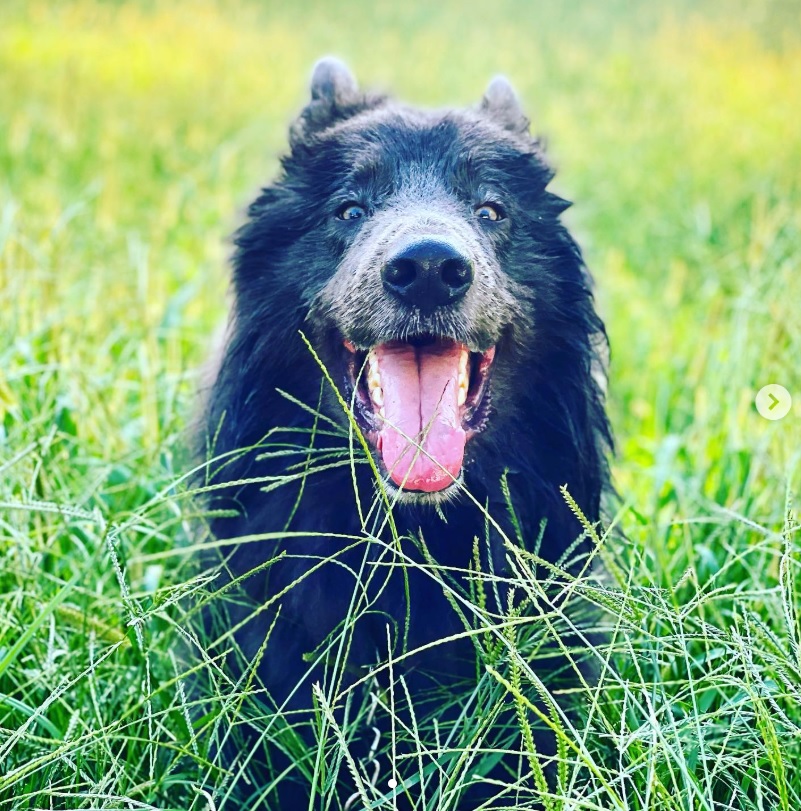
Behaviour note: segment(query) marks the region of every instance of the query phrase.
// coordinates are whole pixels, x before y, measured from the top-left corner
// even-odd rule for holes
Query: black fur
[[[237,673],[256,655],[271,631],[256,674],[268,693],[264,703],[307,712],[312,706],[312,682],[331,677],[332,670],[309,660],[346,617],[363,560],[393,564],[373,569],[338,682],[340,691],[387,657],[387,625],[395,655],[465,630],[437,580],[402,561],[427,562],[419,539],[439,565],[452,568],[453,588],[464,590],[476,538],[490,550],[482,562],[501,576],[507,569],[506,548],[477,505],[484,505],[510,539],[532,546],[546,523],[539,550],[546,560],[558,562],[582,532],[559,490],[564,484],[592,522],[597,521],[607,480],[605,454],[612,444],[599,381],[607,344],[578,246],[558,218],[568,204],[545,189],[553,175],[507,84],[495,80],[482,104],[473,110],[419,111],[380,97],[361,94],[335,64],[328,63],[314,82],[312,100],[291,129],[291,152],[283,158],[281,175],[250,205],[248,222],[237,232],[233,279],[234,305],[226,348],[206,404],[202,442],[210,461],[211,507],[234,511],[211,522],[217,539],[249,538],[226,548],[225,581],[259,569],[228,594],[228,623],[237,623],[270,600],[268,608],[248,620],[233,636],[245,659],[231,658]],[[346,399],[352,396],[342,381],[343,338],[365,347],[398,335],[401,331],[446,334],[482,347],[498,344],[485,429],[468,442],[463,483],[476,502],[462,495],[440,504],[396,504],[391,517],[402,543],[394,546],[380,506],[365,529],[355,505],[358,496],[366,513],[375,500],[375,477],[356,440],[355,487],[350,463],[270,487],[306,456],[276,454],[282,448],[308,446],[315,421],[314,453],[348,448],[348,422],[334,390],[321,374],[321,361]],[[362,281],[350,291],[344,258],[353,254],[362,224],[343,223],[335,214],[343,202],[356,198],[369,213],[387,211],[402,197],[408,210],[420,188],[434,189],[468,220],[473,206],[490,196],[504,207],[505,219],[477,237],[498,267],[506,304],[475,301],[472,309],[424,316],[395,312],[386,301],[369,306]],[[482,670],[473,642],[464,639],[417,654],[395,667],[394,677],[405,673],[418,712],[425,713],[427,689],[435,682],[466,692]],[[267,807],[306,808],[309,785],[294,773],[266,797]],[[268,785],[271,765],[258,753],[254,767],[267,777],[249,787],[248,809]],[[505,478],[520,528],[516,533],[501,484]],[[343,766],[338,803],[354,790]],[[286,537],[252,540],[253,535],[286,532]],[[316,562],[331,554],[337,557],[308,574]],[[318,467],[338,457],[314,456]],[[342,429],[313,416],[317,409]],[[316,359],[300,334],[307,336],[320,360]],[[366,542],[372,532],[385,542]]]

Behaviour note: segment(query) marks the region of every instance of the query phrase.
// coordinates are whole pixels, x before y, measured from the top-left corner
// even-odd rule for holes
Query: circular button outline
[[[792,397],[785,387],[777,383],[772,383],[764,386],[757,392],[754,401],[758,413],[765,419],[772,421],[780,420],[788,415],[792,407]]]

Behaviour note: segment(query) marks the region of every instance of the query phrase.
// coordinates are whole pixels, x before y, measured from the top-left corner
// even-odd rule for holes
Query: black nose
[[[447,242],[431,239],[427,239],[408,246],[391,258],[381,270],[384,287],[407,304],[416,306],[423,310],[432,310],[438,306],[453,304],[463,297],[473,281],[473,269],[469,260]]]

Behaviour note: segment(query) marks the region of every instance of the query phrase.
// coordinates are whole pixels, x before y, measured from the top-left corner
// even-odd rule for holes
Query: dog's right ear
[[[345,63],[334,57],[328,56],[318,60],[313,69],[310,86],[311,99],[291,128],[290,137],[293,146],[301,144],[337,122],[348,118],[368,106],[366,96],[360,92],[355,78]]]
[[[339,59],[328,56],[321,59],[314,65],[311,81],[311,91],[312,103],[318,102],[330,105],[346,104],[355,100],[358,93],[358,87],[355,78],[346,65]]]

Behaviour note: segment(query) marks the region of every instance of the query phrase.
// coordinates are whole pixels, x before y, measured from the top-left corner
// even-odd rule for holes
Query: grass
[[[288,121],[303,102],[309,67],[320,54],[333,51],[347,58],[363,81],[422,104],[474,103],[493,73],[507,72],[553,147],[558,190],[578,203],[569,216],[594,273],[613,348],[610,409],[620,445],[613,475],[625,505],[617,516],[627,536],[603,542],[611,581],[603,588],[582,585],[583,598],[615,607],[612,640],[595,651],[604,663],[600,685],[585,692],[580,720],[555,718],[563,742],[555,809],[790,809],[801,803],[801,536],[794,503],[801,455],[801,272],[801,137],[796,104],[801,71],[798,9],[784,3],[674,5],[500,2],[487,5],[356,3],[338,8],[296,4],[36,2],[8,0],[0,37],[0,808],[221,808],[228,782],[208,754],[209,729],[195,717],[186,665],[177,653],[186,635],[185,613],[205,588],[192,563],[198,544],[183,455],[200,365],[224,314],[226,237],[255,189],[275,172]],[[518,634],[512,617],[501,634],[507,669],[486,672],[477,726],[505,699],[518,707],[515,747],[525,746],[538,688],[533,639]],[[753,394],[767,382],[781,382],[796,396],[792,413],[781,422],[768,423],[754,411]],[[350,733],[327,720],[331,756],[316,769],[348,768],[340,744]],[[253,713],[247,690],[220,683],[219,693]],[[482,730],[466,725],[445,749],[467,745]],[[520,588],[533,588],[525,561],[518,561]],[[444,781],[465,775],[466,764],[452,762]],[[421,770],[443,756],[436,748],[420,759]]]

